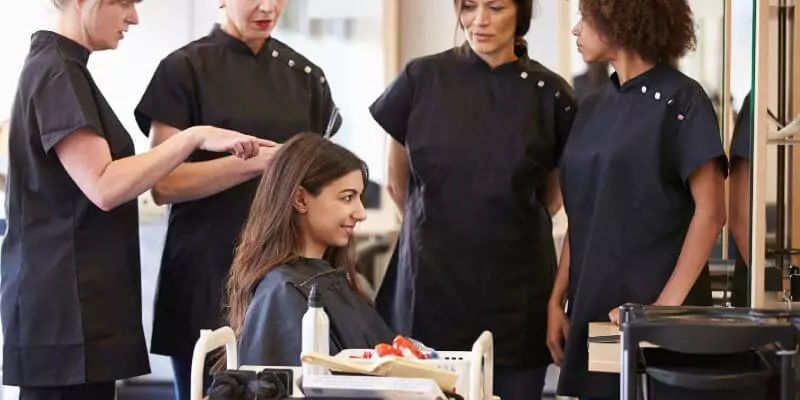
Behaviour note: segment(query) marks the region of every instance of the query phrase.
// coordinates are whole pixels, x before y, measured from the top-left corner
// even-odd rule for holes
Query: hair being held
[[[365,163],[348,150],[315,134],[302,133],[285,143],[275,156],[270,166],[263,175],[238,244],[226,288],[228,323],[239,338],[241,333],[246,313],[258,283],[275,267],[301,258],[304,243],[299,221],[300,216],[293,206],[296,191],[301,187],[313,196],[318,195],[326,185],[354,171],[361,171],[365,186],[368,178],[368,173]],[[355,257],[353,244],[351,240],[345,247],[328,247],[323,257],[332,267],[346,270],[349,284],[355,291],[360,293],[356,279]]]

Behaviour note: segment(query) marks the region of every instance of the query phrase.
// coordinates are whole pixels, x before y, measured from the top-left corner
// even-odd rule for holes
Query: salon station
[[[0,4],[0,55],[0,174],[4,207],[0,215],[1,400],[277,400],[307,398],[445,400],[700,400],[800,400],[800,24],[795,0],[28,0]]]

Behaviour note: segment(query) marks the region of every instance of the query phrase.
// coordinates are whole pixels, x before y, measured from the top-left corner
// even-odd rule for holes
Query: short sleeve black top
[[[615,73],[603,90],[583,101],[564,153],[561,175],[565,209],[569,219],[570,261],[568,297],[571,322],[559,387],[559,394],[576,397],[613,397],[619,383],[595,385],[588,373],[587,337],[589,321],[608,321],[609,310],[625,303],[650,304],[656,300],[675,267],[694,212],[694,201],[689,188],[689,177],[705,163],[716,160],[727,173],[727,163],[713,106],[702,87],[695,81],[667,65],[659,65],[621,85]],[[712,305],[709,275],[706,267],[686,302],[693,305]]]
[[[556,261],[550,216],[542,197],[548,175],[557,168],[577,109],[571,88],[562,78],[526,56],[493,69],[467,46],[411,61],[386,91],[370,106],[373,117],[408,153],[410,172],[406,203],[399,244],[396,282],[384,282],[381,291],[392,290],[392,312],[388,317],[394,329],[413,336],[437,348],[447,350],[469,350],[482,331],[488,329],[495,335],[495,355],[499,366],[546,365],[550,357],[545,345],[546,305],[552,286]]]
[[[335,106],[323,71],[291,48],[274,38],[269,38],[257,55],[243,42],[228,35],[217,25],[210,34],[179,49],[161,61],[135,112],[136,119],[142,132],[148,133],[152,122],[157,121],[179,129],[200,125],[207,125],[230,129],[282,143],[300,132],[324,132]],[[220,326],[224,281],[233,259],[235,243],[246,219],[259,179],[255,178],[217,194],[201,199],[175,204],[170,207],[169,223],[155,304],[152,349],[154,353],[168,355],[190,354],[201,329],[212,329]],[[187,162],[200,162],[218,159],[226,154],[196,151]]]
[[[752,121],[752,112],[751,95],[749,92],[744,100],[737,117],[731,142],[731,150],[730,148],[731,159],[740,158],[747,160],[751,159]]]
[[[116,380],[149,373],[149,367],[141,320],[141,285],[137,202],[131,201],[106,212],[95,206],[69,176],[55,153],[55,146],[64,138],[80,129],[91,129],[106,139],[114,160],[134,155],[135,149],[132,140],[99,90],[87,68],[90,51],[78,43],[52,32],[42,31],[33,35],[30,51],[23,68],[12,112],[9,143],[8,230],[2,249],[3,383],[22,386],[59,386]]]

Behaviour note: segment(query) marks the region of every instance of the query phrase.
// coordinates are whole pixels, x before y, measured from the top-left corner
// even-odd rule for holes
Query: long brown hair
[[[241,334],[246,313],[258,284],[274,267],[300,259],[303,251],[303,236],[298,219],[298,214],[292,205],[297,190],[301,187],[312,195],[317,195],[330,183],[354,171],[361,171],[365,186],[368,179],[368,171],[364,162],[348,150],[315,134],[301,133],[289,140],[277,153],[262,178],[239,242],[226,286],[228,323],[239,338]],[[350,287],[359,292],[356,276],[354,246],[352,240],[345,247],[329,247],[322,258],[334,268],[345,269]]]

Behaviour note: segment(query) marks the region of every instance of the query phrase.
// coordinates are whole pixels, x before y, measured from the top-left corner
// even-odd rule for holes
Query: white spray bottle
[[[317,288],[317,284],[313,282],[308,301],[308,308],[302,319],[302,353],[313,352],[320,353],[326,355],[330,355],[329,342],[329,319],[323,308],[322,299],[322,294]],[[311,365],[303,363],[303,376],[323,375],[327,373],[326,368],[321,366]]]

